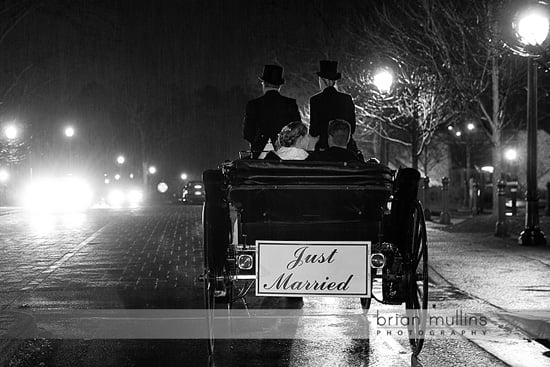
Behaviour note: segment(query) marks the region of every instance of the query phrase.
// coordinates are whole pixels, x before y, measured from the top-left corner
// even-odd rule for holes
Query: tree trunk
[[[493,173],[493,181],[492,179],[493,186],[492,197],[493,201],[492,212],[494,214],[498,214],[498,182],[501,178],[502,166],[502,145],[500,139],[500,130],[497,135],[498,135],[498,141],[495,139],[494,144],[492,151],[492,158],[494,170]]]
[[[418,152],[418,125],[416,117],[413,117],[412,121],[411,122],[411,144],[412,164],[412,168],[417,169],[418,169],[418,157],[419,159]]]
[[[492,213],[498,215],[498,182],[501,178],[502,164],[502,159],[501,124],[499,110],[500,105],[499,82],[499,67],[497,55],[493,52],[491,59],[492,92],[492,121],[491,125],[492,129],[492,141],[493,145],[492,156],[494,170],[493,173],[493,191],[492,196],[493,198]]]
[[[429,161],[428,150],[428,146],[426,146],[424,150],[424,158],[423,162],[424,174],[425,177],[428,177],[428,169]]]

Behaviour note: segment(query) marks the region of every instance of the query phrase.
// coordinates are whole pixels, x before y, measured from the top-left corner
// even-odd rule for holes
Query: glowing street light
[[[0,182],[3,183],[7,182],[8,181],[10,176],[8,171],[4,169],[1,169],[0,172]]]
[[[394,82],[394,78],[392,73],[388,70],[384,68],[385,69],[380,69],[374,74],[373,79],[373,83],[381,93],[386,94],[390,92]]]
[[[168,189],[168,185],[164,182],[160,182],[157,186],[157,190],[161,193],[165,193]]]
[[[511,148],[507,150],[506,150],[504,154],[505,159],[509,161],[514,161],[518,158],[518,154],[516,149]]]
[[[545,42],[549,32],[550,23],[547,5],[537,1],[533,3],[522,12],[513,24],[518,40],[523,45],[524,53],[527,57],[527,156],[527,181],[525,229],[519,234],[518,243],[523,246],[533,246],[546,244],[546,239],[539,226],[537,180],[537,121],[538,117],[537,94],[537,69],[536,58],[541,45]]]
[[[4,128],[4,132],[7,139],[12,140],[16,139],[18,134],[18,130],[16,126],[10,124]]]
[[[151,166],[148,168],[148,172],[153,175],[154,174],[158,171],[157,170],[155,166]]]
[[[541,45],[546,39],[548,35],[550,25],[548,17],[545,13],[538,11],[540,9],[534,8],[530,8],[520,15],[519,20],[517,23],[517,34],[520,42],[524,44],[524,45],[537,46]]]
[[[186,173],[182,173],[180,176],[181,180],[185,181],[185,179],[186,181],[188,177]]]
[[[470,123],[467,124],[467,128],[469,131],[473,131],[475,128],[475,124],[470,122]]]
[[[74,136],[75,132],[74,128],[71,126],[69,126],[65,128],[64,133],[66,137],[70,138]]]
[[[117,174],[114,176],[115,180],[120,180],[120,176],[121,178],[120,174]]]
[[[394,75],[389,69],[385,68],[379,68],[375,73],[373,77],[373,83],[382,95],[388,95],[391,91],[392,87],[394,83]],[[380,124],[380,154],[380,162],[385,165],[389,164],[388,163],[388,145],[384,131],[386,122],[384,118]]]
[[[120,165],[124,164],[125,160],[125,157],[123,155],[119,155],[116,160],[119,165],[120,163]]]

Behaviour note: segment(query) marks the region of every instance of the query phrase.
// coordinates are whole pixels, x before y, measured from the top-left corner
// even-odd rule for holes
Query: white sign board
[[[370,242],[350,241],[280,241],[256,240],[256,296],[314,296],[363,297],[370,297],[371,293],[370,268],[370,256],[371,246]]]

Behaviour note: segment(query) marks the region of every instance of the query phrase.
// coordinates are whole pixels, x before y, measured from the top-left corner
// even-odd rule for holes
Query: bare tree
[[[502,132],[511,121],[507,105],[509,98],[519,88],[517,60],[506,56],[507,52],[500,41],[499,22],[499,14],[504,5],[502,1],[482,0],[451,1],[419,0],[412,2],[396,1],[390,4],[385,3],[379,7],[368,21],[378,20],[377,27],[381,35],[399,50],[402,59],[413,65],[423,65],[436,77],[438,82],[445,83],[447,89],[453,97],[455,107],[467,112],[473,111],[480,116],[487,137],[493,148],[494,188],[502,170]],[[495,189],[493,204],[497,203]]]
[[[461,111],[454,106],[447,89],[447,85],[439,80],[436,75],[432,74],[424,67],[408,63],[399,56],[400,48],[387,41],[380,36],[373,36],[372,40],[384,53],[385,57],[392,61],[394,73],[397,77],[396,86],[390,96],[382,95],[372,83],[372,74],[376,72],[376,63],[359,60],[356,64],[356,69],[346,73],[347,88],[353,93],[359,116],[359,125],[381,138],[406,147],[410,150],[411,162],[411,167],[418,168],[418,160],[424,150],[430,143],[439,126],[449,124],[460,116]],[[372,65],[367,71],[360,65]]]

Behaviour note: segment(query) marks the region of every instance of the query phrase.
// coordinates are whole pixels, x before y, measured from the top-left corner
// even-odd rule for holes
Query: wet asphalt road
[[[444,337],[428,339],[418,360],[411,359],[407,338],[377,332],[376,310],[383,311],[390,308],[373,301],[369,316],[365,316],[358,300],[349,298],[304,298],[303,303],[285,299],[247,297],[248,307],[252,309],[278,309],[301,310],[306,317],[301,317],[290,330],[294,337],[283,339],[219,340],[216,344],[214,359],[208,360],[205,340],[189,339],[104,339],[64,337],[71,326],[35,316],[55,311],[108,310],[187,310],[203,308],[202,284],[196,278],[202,271],[201,206],[165,206],[136,209],[99,209],[80,214],[35,216],[22,212],[14,212],[0,216],[0,305],[4,313],[16,313],[38,338],[20,341],[4,362],[8,366],[324,366],[462,366],[505,366],[498,354],[517,344],[517,340],[500,339],[496,346],[467,337]],[[479,312],[491,312],[490,306],[464,295],[459,290],[431,284],[431,307],[437,309],[465,308]],[[349,320],[358,320],[369,339],[356,339],[349,331],[358,326]],[[491,326],[494,333],[505,333],[507,325],[497,324]],[[235,308],[244,309],[240,302]],[[272,328],[282,327],[276,324]]]

